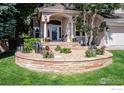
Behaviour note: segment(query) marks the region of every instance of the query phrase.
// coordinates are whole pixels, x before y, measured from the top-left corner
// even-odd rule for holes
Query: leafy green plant
[[[35,50],[35,45],[34,44],[41,41],[40,40],[39,38],[27,38],[25,39],[24,40],[24,45],[23,52],[25,53],[29,53],[33,50]]]
[[[52,51],[50,51],[47,57],[48,58],[54,58],[54,55]]]
[[[46,42],[50,42],[50,37],[49,39],[48,37],[43,40]]]
[[[97,56],[98,55],[102,55],[102,53],[101,49],[97,48],[96,51]]]
[[[96,54],[99,55],[103,55],[105,52],[105,46],[103,46],[99,49],[96,49]]]
[[[49,46],[45,46],[45,50],[49,51],[50,50]]]
[[[61,49],[61,48],[58,44],[55,49],[55,51],[60,51]]]
[[[26,53],[30,53],[33,49],[32,50],[32,45],[29,43],[24,42],[23,52]]]
[[[66,54],[71,53],[71,49],[69,48],[61,48],[60,51],[60,53],[65,53]]]
[[[30,35],[23,33],[22,34],[22,38],[26,39],[30,38]]]
[[[86,57],[95,57],[96,56],[96,52],[91,49],[88,49],[85,53]]]
[[[96,50],[96,54],[99,55],[103,55],[103,51],[102,50],[97,48]]]
[[[101,49],[103,55],[105,52],[105,46],[102,46]]]
[[[54,54],[53,53],[50,49],[49,46],[46,46],[43,51],[43,58],[54,58]]]
[[[76,38],[74,38],[76,37],[72,38],[72,42],[76,42]]]
[[[43,58],[54,58],[54,55],[52,51],[45,50],[43,53]]]

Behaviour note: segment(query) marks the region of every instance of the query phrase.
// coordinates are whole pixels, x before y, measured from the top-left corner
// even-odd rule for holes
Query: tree
[[[85,33],[85,45],[87,45],[88,41],[88,37],[87,32],[88,34],[89,28],[90,28],[86,22],[86,16],[87,12],[86,11],[87,5],[85,4],[79,4],[77,5],[76,3],[75,7],[79,7],[78,8],[81,12],[81,13],[77,19],[76,26],[77,24],[77,29],[80,31]]]
[[[96,15],[102,11],[104,9],[105,10],[109,9],[107,10],[113,11],[115,9],[119,8],[119,5],[121,4],[108,4],[104,3],[101,3],[97,4],[90,4],[88,5],[89,9],[93,14],[92,17],[91,26],[90,35],[89,46],[91,46],[93,39],[93,33],[95,32],[94,28],[95,30],[94,23]],[[111,13],[111,12],[110,11],[110,13]]]
[[[121,8],[124,9],[124,3],[121,3]]]
[[[0,4],[0,38],[4,38],[7,37],[5,38],[11,37],[15,37],[14,32],[15,34],[15,28],[16,24],[15,15],[17,12],[16,7],[15,9],[15,4]]]
[[[16,9],[20,12],[16,15],[17,26],[16,24],[16,31],[17,45],[17,47],[20,43],[19,35],[21,35],[23,33],[27,33],[33,29],[31,29],[32,27],[32,22],[31,18],[34,12],[38,12],[33,10],[38,10],[35,8],[37,8],[44,5],[45,4],[31,3],[26,4],[24,3],[17,3],[16,5]]]
[[[0,47],[1,47],[0,51],[2,48],[2,50],[6,47],[10,49],[16,48],[15,47],[14,39],[15,37],[15,32],[16,28],[15,30],[16,25],[16,21],[15,16],[18,11],[17,10],[15,7],[16,4],[8,4],[6,4],[4,3],[0,4],[0,39],[1,43]],[[7,43],[7,41],[9,44],[9,48]],[[3,45],[5,46],[1,46],[2,45]],[[6,41],[6,45],[5,43]]]
[[[81,12],[81,16],[84,16],[80,18],[83,18],[83,22],[84,24],[81,24],[80,27],[82,30],[82,27],[85,28],[89,26],[90,30],[89,32],[90,32],[89,46],[93,45],[92,44],[93,38],[94,36],[92,35],[96,32],[94,31],[98,31],[97,30],[94,25],[96,16],[98,15],[96,14],[103,14],[100,12],[103,12],[103,10],[107,10],[112,11],[108,13],[112,13],[113,10],[120,8],[120,4],[113,4],[99,3],[95,4],[91,3],[92,4],[76,4],[77,10],[83,11]],[[90,14],[91,18],[91,20],[90,24],[86,24],[87,23],[86,20],[87,22],[86,17],[87,14]],[[86,30],[85,32],[87,32]],[[83,25],[85,26],[82,26]]]

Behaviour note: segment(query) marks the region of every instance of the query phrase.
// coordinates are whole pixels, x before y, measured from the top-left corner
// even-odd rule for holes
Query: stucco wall
[[[67,19],[66,18],[62,18],[62,35],[64,35],[66,31],[67,23]]]

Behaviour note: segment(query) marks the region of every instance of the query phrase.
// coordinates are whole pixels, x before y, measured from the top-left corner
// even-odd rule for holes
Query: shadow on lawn
[[[15,50],[11,50],[7,51],[3,53],[0,54],[0,59],[12,56],[15,54]]]

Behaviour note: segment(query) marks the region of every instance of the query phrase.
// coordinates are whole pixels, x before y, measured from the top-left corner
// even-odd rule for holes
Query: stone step
[[[45,42],[41,45],[45,46],[49,46],[51,49],[55,49],[57,45],[61,46],[62,47],[74,49],[82,49],[83,47],[77,42]]]
[[[66,45],[72,45],[70,46],[81,45],[77,42],[44,42],[41,44],[46,45],[52,46],[63,45],[61,46]]]

